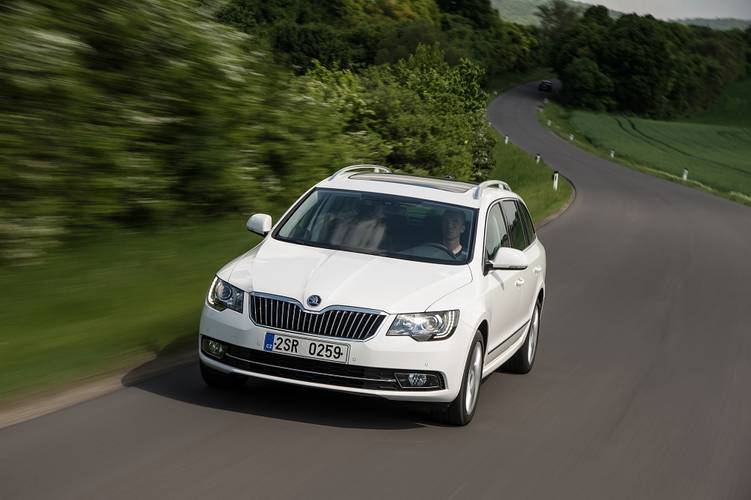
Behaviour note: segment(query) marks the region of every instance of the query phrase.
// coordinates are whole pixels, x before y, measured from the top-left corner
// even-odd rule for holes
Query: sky
[[[751,19],[751,0],[582,0],[588,3],[605,5],[611,9],[627,13],[635,12],[639,14],[651,14],[656,17],[666,19],[704,17],[702,18],[732,17],[744,19]]]

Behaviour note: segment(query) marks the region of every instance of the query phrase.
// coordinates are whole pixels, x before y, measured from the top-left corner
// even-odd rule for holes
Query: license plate
[[[270,332],[265,333],[264,351],[273,352],[296,356],[323,360],[342,363],[347,363],[349,350],[349,346],[345,344],[340,344],[283,335]]]

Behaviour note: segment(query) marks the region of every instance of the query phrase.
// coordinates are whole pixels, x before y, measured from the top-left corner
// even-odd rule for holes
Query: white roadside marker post
[[[572,141],[574,140],[574,136],[573,134],[569,134],[569,140]]]
[[[615,156],[615,151],[611,149],[610,152],[610,158],[614,158]]]
[[[538,164],[539,164],[539,163],[541,159],[541,157],[539,153],[537,155],[536,153],[535,159],[535,163]]]
[[[553,182],[553,190],[555,191],[559,190],[558,189],[559,171],[554,171],[552,178]]]
[[[506,144],[506,146],[509,142],[509,136],[507,135],[505,135],[504,144]]]
[[[683,181],[687,181],[688,179],[688,169],[683,168],[685,169],[683,169],[682,179]]]

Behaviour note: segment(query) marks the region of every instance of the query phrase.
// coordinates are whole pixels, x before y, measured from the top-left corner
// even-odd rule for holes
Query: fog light
[[[208,354],[217,358],[221,358],[224,354],[226,349],[225,345],[218,341],[204,337],[202,341],[202,346],[204,351]]]
[[[440,378],[435,374],[414,372],[412,373],[396,373],[395,376],[400,386],[404,389],[436,389],[441,387]]]

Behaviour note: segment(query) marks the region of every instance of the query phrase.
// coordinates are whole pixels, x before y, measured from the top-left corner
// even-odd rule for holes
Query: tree
[[[438,5],[441,11],[448,14],[460,16],[470,21],[474,28],[481,30],[491,29],[500,23],[500,18],[497,11],[493,8],[490,0],[438,0]]]
[[[560,42],[567,32],[575,27],[580,16],[580,9],[563,0],[551,0],[550,3],[538,6],[536,15],[540,18],[542,45],[546,60],[552,60],[554,49]]]
[[[610,109],[615,105],[612,96],[614,88],[613,82],[606,74],[601,71],[596,62],[587,57],[577,57],[567,65],[561,73],[561,77],[566,83],[564,90],[564,98],[583,108],[599,111],[604,111]]]

